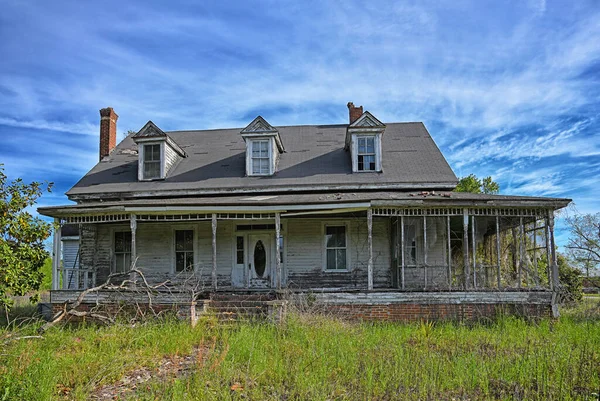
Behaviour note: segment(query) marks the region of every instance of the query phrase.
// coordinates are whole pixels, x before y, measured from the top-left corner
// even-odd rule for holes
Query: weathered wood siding
[[[288,276],[288,285],[293,288],[363,288],[367,286],[368,241],[366,218],[354,218],[345,220],[303,219],[289,219],[287,223],[287,252],[286,269]],[[348,229],[349,263],[349,271],[339,272],[324,271],[325,249],[323,223],[330,224],[346,224]],[[389,287],[391,283],[390,272],[390,258],[389,219],[373,219],[373,274],[375,287]]]
[[[169,173],[170,169],[176,164],[179,159],[179,156],[168,143],[165,143],[164,153],[165,157],[165,175]]]
[[[150,282],[160,282],[170,279],[177,282],[189,280],[189,275],[183,274],[174,275],[174,230],[195,230],[195,254],[196,276],[202,279],[204,286],[209,286],[211,281],[212,265],[211,222],[196,222],[172,224],[139,222],[137,226],[136,237],[137,262],[136,266],[144,272]],[[113,241],[114,231],[129,231],[129,224],[107,225],[98,225],[88,225],[82,238],[82,246],[81,263],[87,267],[96,266],[98,274],[97,282],[104,282],[114,268]],[[219,221],[217,228],[217,275],[219,286],[231,285],[232,249],[232,221]]]
[[[284,266],[288,285],[293,288],[365,288],[367,284],[368,246],[366,217],[341,220],[316,219],[287,219],[287,230],[284,234],[286,248]],[[200,280],[202,286],[209,287],[211,282],[212,264],[211,225],[209,221],[184,223],[150,223],[138,222],[136,234],[137,265],[151,282],[161,282],[168,279],[179,282],[190,279],[188,274],[178,274],[174,279],[174,230],[179,229],[195,229],[195,255],[196,271],[195,278]],[[86,266],[96,266],[98,270],[98,281],[102,283],[113,269],[113,237],[115,231],[129,231],[129,224],[111,225],[99,224],[87,234],[82,237],[82,248],[81,261]],[[342,272],[324,272],[324,241],[323,222],[334,224],[345,223],[348,230],[349,270]],[[391,287],[390,262],[390,224],[388,218],[375,219],[373,223],[373,259],[374,287],[387,288]],[[219,220],[217,226],[217,278],[219,287],[231,287],[231,277],[235,253],[235,239],[234,230],[237,223],[232,221]],[[99,249],[93,252],[95,245]]]

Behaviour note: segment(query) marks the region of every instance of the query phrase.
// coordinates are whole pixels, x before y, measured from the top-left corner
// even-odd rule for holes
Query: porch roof
[[[103,202],[89,202],[71,205],[44,207],[37,209],[40,214],[53,217],[105,213],[146,213],[159,212],[164,213],[199,212],[228,212],[232,211],[265,212],[311,209],[330,209],[334,210],[354,208],[365,209],[372,207],[491,207],[511,207],[560,209],[567,206],[572,200],[564,198],[531,197],[521,196],[477,194],[452,192],[346,192],[342,193],[305,193],[280,195],[272,194],[265,194],[257,196],[239,195],[230,196],[171,198],[135,199],[125,201]]]

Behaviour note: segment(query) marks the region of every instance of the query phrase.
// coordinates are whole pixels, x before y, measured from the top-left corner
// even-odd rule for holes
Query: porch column
[[[59,218],[55,218],[54,221],[53,246],[52,261],[52,290],[58,290],[60,287],[60,273],[61,251],[61,227]]]
[[[518,241],[519,251],[518,277],[518,288],[521,288],[522,284],[523,275],[524,255],[524,236],[523,217],[519,217],[519,235],[520,237]]]
[[[281,289],[282,280],[281,257],[280,252],[281,254],[280,243],[280,213],[275,213],[275,231],[276,253],[276,266],[277,281],[276,283],[278,291]]]
[[[497,256],[496,260],[497,264],[497,286],[499,290],[501,287],[501,248],[500,227],[499,216],[496,216],[496,250]]]
[[[373,256],[372,225],[372,209],[368,208],[367,211],[367,217],[368,239],[368,263],[367,267],[368,271],[368,290],[373,290]]]
[[[216,244],[217,222],[217,214],[213,212],[211,221],[212,235],[212,283],[213,291],[217,291],[217,251]]]
[[[428,260],[427,247],[428,249],[427,240],[427,217],[423,215],[423,236],[424,258],[423,262],[424,280],[424,290],[428,289],[427,288],[427,272],[428,274],[427,266]]]
[[[464,287],[465,289],[469,288],[469,258],[468,247],[469,249],[468,240],[468,208],[464,208],[463,211],[463,254],[464,276]]]
[[[552,252],[550,242],[550,219],[547,215],[545,218],[544,237],[546,244],[546,266],[547,264],[546,273],[548,276],[548,285],[552,291],[554,288],[554,281],[552,278]]]
[[[400,224],[401,232],[400,230],[401,250],[401,289],[404,290],[405,288],[405,241],[404,220],[404,216],[403,214],[400,218]]]
[[[449,290],[453,289],[452,288],[452,261],[451,238],[451,232],[450,215],[448,215],[446,220],[447,228],[447,248],[448,252],[447,257],[447,270],[448,278],[447,276]]]
[[[136,240],[137,220],[135,214],[130,214],[130,219],[131,241],[131,262],[130,269],[137,268],[137,261]],[[137,279],[137,274],[132,272],[130,275],[130,279],[135,282]]]
[[[476,249],[475,226],[475,215],[471,216],[471,233],[472,245],[471,252],[472,256],[473,274],[473,287],[477,289],[477,259],[476,261],[477,254]]]
[[[549,210],[548,213],[549,230],[550,236],[551,253],[552,281],[553,289],[557,289],[559,286],[559,273],[558,268],[556,251],[554,233],[554,214],[553,210]]]

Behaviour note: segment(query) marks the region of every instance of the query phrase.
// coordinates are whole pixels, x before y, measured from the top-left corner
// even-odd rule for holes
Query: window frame
[[[199,257],[198,250],[198,242],[199,242],[197,226],[195,225],[177,225],[172,227],[171,254],[171,274],[177,275],[178,274],[195,274],[198,270],[199,266],[198,265]],[[176,259],[177,255],[176,242],[176,231],[193,231],[193,269],[189,271],[184,270],[179,272],[176,269]]]
[[[112,255],[110,263],[110,269],[111,273],[117,273],[117,259],[116,244],[115,237],[117,233],[129,233],[131,236],[131,231],[130,227],[126,226],[120,227],[114,227],[110,230],[111,246],[110,250]],[[130,266],[132,262],[131,259],[131,247],[129,252],[118,252],[122,255],[129,254]],[[131,266],[125,270],[125,272],[129,270]]]
[[[139,142],[139,146],[138,150],[139,154],[138,167],[138,181],[149,181],[160,180],[165,178],[165,141],[151,141],[145,142]],[[150,178],[145,177],[145,168],[146,162],[145,158],[146,154],[146,146],[159,146],[159,158],[158,162],[159,166],[159,176]],[[152,162],[157,162],[153,160]]]
[[[322,225],[322,271],[326,273],[346,273],[351,271],[350,248],[348,222],[336,222],[332,221],[330,222],[324,222]],[[327,262],[327,249],[341,249],[340,247],[330,248],[327,247],[327,227],[344,227],[345,233],[345,243],[346,265],[345,269],[328,269]]]
[[[405,267],[422,267],[424,264],[424,248],[423,225],[420,218],[414,218],[414,220],[405,221],[404,228],[404,249],[401,250],[404,252]],[[414,227],[415,232],[414,237],[414,245],[408,243],[407,228],[410,227]],[[412,257],[412,251],[414,251],[414,260]]]
[[[351,148],[352,173],[379,173],[383,171],[382,163],[381,134],[379,133],[352,133]],[[363,139],[367,140],[373,137],[374,147],[374,153],[362,153],[359,155],[374,155],[375,161],[375,170],[359,170],[358,166],[359,152],[359,141]]]
[[[272,157],[273,153],[272,148],[272,138],[257,138],[249,141],[249,145],[248,170],[250,176],[268,176],[272,175],[272,164],[273,166]],[[257,157],[253,156],[253,149],[255,145],[263,142],[267,144],[267,157]],[[263,160],[267,159],[267,172],[263,173],[259,172],[255,173],[253,168],[254,164],[253,161],[256,159]]]
[[[377,153],[377,142],[376,135],[358,135],[357,138],[357,151],[356,155],[357,159],[357,172],[377,172],[377,162],[378,158]],[[365,164],[363,160],[363,169],[360,169],[360,160],[359,160],[361,156],[373,156],[373,169],[365,169],[364,166]],[[373,152],[371,153],[366,151],[368,148],[368,144],[366,143],[370,140],[374,141],[373,142]],[[365,152],[361,153],[360,150],[360,145],[361,139],[365,141]]]

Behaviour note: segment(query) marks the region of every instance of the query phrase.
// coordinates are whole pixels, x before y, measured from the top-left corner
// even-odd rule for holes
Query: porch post
[[[217,251],[216,244],[217,222],[217,214],[213,212],[211,221],[212,235],[212,283],[213,291],[217,291]]]
[[[559,287],[559,273],[558,268],[556,251],[554,233],[554,212],[551,210],[548,211],[549,219],[550,245],[551,245],[552,277],[553,288],[556,289]]]
[[[276,212],[275,215],[275,231],[276,253],[276,270],[277,280],[276,285],[278,290],[282,289],[281,288],[282,280],[281,276],[282,272],[281,265],[281,257],[280,252],[281,254],[280,243],[280,213]]]
[[[500,229],[499,216],[496,216],[496,250],[497,256],[496,260],[497,264],[497,286],[500,290],[501,286],[501,246]]]
[[[373,258],[372,227],[372,209],[368,208],[367,211],[367,217],[368,239],[368,263],[367,267],[368,271],[368,290],[373,290]]]
[[[137,261],[136,240],[137,220],[135,214],[130,214],[130,219],[131,241],[131,262],[130,269],[137,268]],[[132,272],[130,275],[130,279],[135,282],[137,278],[136,274]]]
[[[546,269],[546,273],[548,276],[548,284],[551,290],[555,289],[554,288],[554,281],[552,275],[552,252],[550,242],[550,219],[549,214],[545,217],[545,221],[546,227],[544,227],[544,235],[546,242],[546,263],[549,267]]]
[[[424,241],[423,239],[424,253],[423,267],[424,271],[424,290],[428,289],[427,288],[427,262],[428,264],[427,255],[427,218],[424,214],[423,219],[423,235]]]
[[[401,289],[404,290],[405,288],[405,241],[404,220],[404,216],[403,214],[400,218],[400,223],[401,229],[400,233],[401,247]]]
[[[553,317],[557,318],[560,314],[558,308],[558,292],[560,283],[559,282],[559,273],[558,269],[554,233],[554,211],[550,209],[548,211],[548,217],[550,240],[551,252],[552,264],[551,268],[552,274],[552,285],[553,289],[551,305],[552,305],[552,309]]]
[[[61,227],[59,218],[55,218],[54,221],[53,245],[52,264],[52,290],[58,290],[60,286],[60,273],[61,251]]]
[[[451,264],[452,260],[451,247],[451,232],[450,219],[450,215],[448,215],[446,220],[447,228],[447,246],[448,252],[447,257],[447,261],[448,267],[447,265],[448,272],[447,270],[448,278],[448,286],[451,291],[452,287],[452,271]]]
[[[464,287],[465,289],[469,288],[469,256],[468,247],[469,249],[468,240],[468,222],[469,224],[468,217],[468,208],[464,208],[463,211],[463,254],[464,276]]]
[[[473,284],[474,288],[477,288],[477,276],[476,278],[477,271],[476,250],[475,226],[475,215],[471,216],[471,227],[472,251],[471,249],[473,268]]]
[[[523,223],[523,217],[519,217],[519,235],[520,237],[518,242],[519,246],[519,257],[518,282],[518,286],[520,289],[522,285],[524,258],[524,235],[525,235]]]

